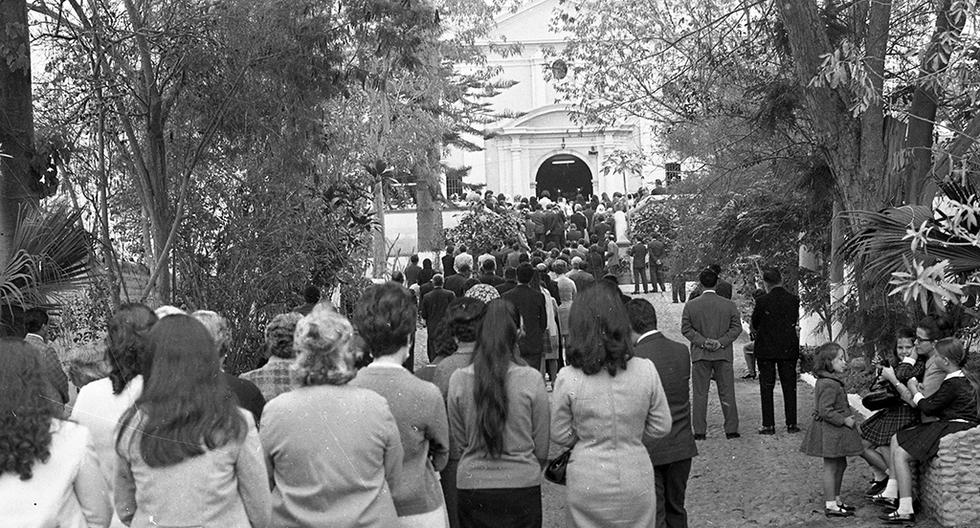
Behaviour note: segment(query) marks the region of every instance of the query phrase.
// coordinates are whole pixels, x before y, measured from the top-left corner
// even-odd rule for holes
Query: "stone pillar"
[[[519,136],[513,136],[511,140],[510,150],[511,154],[511,187],[515,189],[515,193],[523,195],[527,194],[529,187],[522,167],[521,158],[522,148]]]

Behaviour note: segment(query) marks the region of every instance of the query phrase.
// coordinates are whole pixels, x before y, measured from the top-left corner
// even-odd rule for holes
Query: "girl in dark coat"
[[[846,456],[858,456],[864,451],[861,439],[856,429],[857,423],[848,404],[843,382],[839,376],[847,368],[843,350],[837,343],[827,343],[817,349],[814,360],[814,375],[818,377],[814,389],[814,406],[813,421],[803,440],[801,451],[810,456],[822,457],[824,461],[823,486],[825,498],[825,515],[829,517],[846,517],[854,515],[854,508],[845,504],[839,496],[843,474],[847,466]]]

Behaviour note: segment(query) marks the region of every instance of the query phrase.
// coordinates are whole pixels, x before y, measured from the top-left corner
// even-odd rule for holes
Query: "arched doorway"
[[[536,180],[536,193],[540,196],[544,190],[548,190],[551,197],[565,196],[567,198],[574,198],[577,193],[587,197],[593,194],[592,177],[591,171],[587,164],[578,157],[567,154],[559,154],[546,159],[537,171]]]

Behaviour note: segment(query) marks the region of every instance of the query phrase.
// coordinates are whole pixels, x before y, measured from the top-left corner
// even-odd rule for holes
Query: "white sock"
[[[825,508],[829,510],[838,510],[839,508],[836,501],[834,500],[830,500],[832,501],[825,501]]]
[[[897,511],[900,514],[905,515],[914,513],[913,506],[913,501],[911,497],[904,497],[899,499],[899,505]]]
[[[896,479],[889,479],[885,488],[881,494],[883,497],[892,498],[898,498],[898,484]]]

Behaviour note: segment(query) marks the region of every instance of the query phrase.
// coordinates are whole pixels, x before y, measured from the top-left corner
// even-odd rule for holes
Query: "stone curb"
[[[849,405],[865,419],[869,418],[875,411],[869,410],[863,406],[861,396],[853,393],[848,393],[848,397]],[[812,387],[815,385],[816,379],[811,373],[802,373],[800,378]]]

